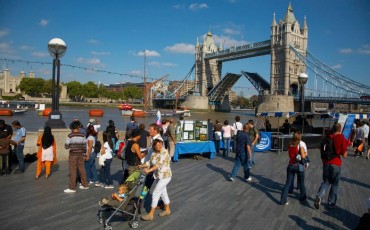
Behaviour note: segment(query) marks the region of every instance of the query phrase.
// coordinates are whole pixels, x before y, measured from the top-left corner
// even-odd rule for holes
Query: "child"
[[[108,198],[105,197],[100,200],[99,203],[100,206],[113,206],[118,207],[119,205],[128,195],[129,190],[127,185],[126,184],[123,184],[119,185],[117,193],[114,193]]]
[[[113,156],[112,153],[113,145],[112,140],[109,133],[104,131],[103,136],[103,141],[104,143],[100,153],[99,160],[99,165],[101,165],[100,175],[100,179],[98,183],[95,184],[96,187],[103,187],[107,189],[115,188],[113,186],[113,182],[111,177],[110,168],[112,161]],[[104,181],[105,183],[106,181],[105,186],[104,185]]]

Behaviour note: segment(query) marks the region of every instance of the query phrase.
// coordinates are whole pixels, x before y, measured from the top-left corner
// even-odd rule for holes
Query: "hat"
[[[133,138],[141,135],[141,131],[138,129],[134,129],[133,131],[132,129],[132,133],[131,137]]]
[[[92,118],[88,121],[91,123],[95,123],[95,119],[93,118]]]

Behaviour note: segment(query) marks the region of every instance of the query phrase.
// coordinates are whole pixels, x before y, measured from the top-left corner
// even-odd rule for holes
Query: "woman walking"
[[[114,188],[110,170],[111,170],[111,165],[113,156],[112,153],[113,145],[111,137],[109,133],[104,131],[103,136],[103,141],[104,143],[102,148],[100,152],[99,163],[101,165],[100,174],[100,181],[94,185],[97,187],[103,187],[107,189],[109,189]]]
[[[97,154],[94,150],[94,147],[96,143],[97,139],[97,133],[95,130],[93,125],[89,125],[87,128],[86,138],[87,140],[87,153],[85,159],[84,165],[86,173],[87,179],[90,183],[97,183],[98,181],[98,176],[96,167],[95,162],[96,156],[97,158]]]
[[[149,161],[139,166],[140,168],[144,168],[145,173],[155,172],[152,174],[157,182],[156,186],[153,191],[152,198],[151,208],[150,212],[146,215],[142,216],[141,218],[146,221],[150,221],[154,219],[154,215],[160,196],[164,203],[165,209],[158,215],[163,217],[171,214],[170,205],[170,200],[168,196],[167,189],[167,185],[171,180],[172,176],[172,172],[170,166],[171,158],[167,150],[163,146],[163,141],[159,139],[155,139],[152,146],[154,151]]]
[[[304,166],[303,162],[307,155],[304,147],[300,145],[302,135],[300,131],[294,132],[292,140],[288,149],[289,159],[289,163],[287,169],[287,177],[286,182],[281,194],[281,199],[280,201],[281,205],[288,205],[287,197],[289,189],[293,181],[295,173],[297,177],[300,189],[300,193],[299,200],[302,202],[306,201],[307,198],[306,193],[304,181]]]
[[[44,127],[44,132],[39,137],[37,143],[38,148],[37,157],[37,163],[36,174],[35,179],[38,179],[40,175],[43,168],[45,167],[45,176],[47,180],[50,175],[50,168],[57,163],[56,148],[56,142],[49,126],[45,126],[47,127]]]
[[[234,131],[234,129],[231,125],[230,127],[228,120],[226,120],[225,119],[224,124],[222,127],[222,131],[223,135],[222,135],[224,147],[223,151],[223,155],[224,157],[228,157],[230,150],[230,146],[231,136]]]

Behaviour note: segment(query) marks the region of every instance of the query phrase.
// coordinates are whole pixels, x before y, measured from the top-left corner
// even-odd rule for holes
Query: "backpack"
[[[94,148],[94,152],[96,153],[100,153],[101,149],[102,146],[100,141],[97,139],[95,140],[95,144],[93,148]]]
[[[125,140],[126,141],[121,141],[119,142],[119,146],[117,154],[117,157],[122,160],[125,160],[126,158],[126,153],[127,141]]]
[[[323,139],[320,145],[320,149],[321,157],[322,160],[327,160],[325,161],[331,160],[338,156],[336,153],[335,148],[334,142],[333,138],[327,137]]]

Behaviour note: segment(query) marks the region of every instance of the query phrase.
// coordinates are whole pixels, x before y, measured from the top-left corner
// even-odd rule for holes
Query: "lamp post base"
[[[49,114],[49,118],[48,121],[46,121],[45,125],[51,127],[51,128],[64,129],[66,128],[65,122],[62,119],[62,114],[58,111],[53,111]]]

